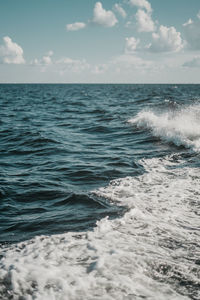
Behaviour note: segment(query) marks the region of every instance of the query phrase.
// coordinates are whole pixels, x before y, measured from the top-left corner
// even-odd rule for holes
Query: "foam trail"
[[[193,105],[176,110],[169,110],[164,112],[160,112],[153,110],[144,110],[140,112],[133,118],[129,120],[129,123],[136,125],[140,128],[144,128],[152,130],[154,136],[158,137],[165,141],[174,143],[174,144],[179,146],[181,145],[187,148],[191,148],[195,151],[200,151],[200,105],[198,104]]]
[[[69,233],[60,235],[37,237],[29,241],[6,247],[2,251],[2,256],[0,268],[0,298],[5,299],[64,300],[99,299],[109,300],[134,299],[138,300],[145,299],[174,300],[199,299],[200,295],[198,287],[200,283],[198,260],[200,252],[199,243],[199,217],[196,212],[199,206],[199,192],[200,174],[198,169],[185,167],[177,169],[172,157],[167,157],[163,159],[152,159],[139,161],[145,167],[146,173],[137,177],[128,177],[110,182],[108,186],[93,192],[96,194],[118,204],[127,206],[127,212],[123,217],[113,220],[106,218],[98,222],[94,231],[82,233]],[[183,162],[179,161],[179,166]]]

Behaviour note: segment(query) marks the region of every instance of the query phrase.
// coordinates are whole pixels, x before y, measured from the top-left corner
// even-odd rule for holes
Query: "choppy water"
[[[54,299],[59,300],[70,299],[137,300],[142,299],[155,300],[200,299],[200,127],[200,85],[0,85],[0,213],[0,299]]]

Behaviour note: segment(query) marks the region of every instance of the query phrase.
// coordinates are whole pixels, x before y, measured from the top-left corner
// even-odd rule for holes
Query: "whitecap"
[[[154,136],[158,137],[167,142],[171,142],[178,146],[182,146],[193,149],[195,151],[200,151],[200,104],[196,104],[185,107],[177,109],[169,110],[162,112],[158,111],[154,109],[146,110],[141,111],[133,118],[128,121],[130,123],[135,125],[140,128],[143,128],[151,130]]]
[[[199,297],[198,289],[194,287],[200,283],[198,275],[198,265],[194,266],[195,261],[199,260],[199,216],[195,213],[199,203],[199,192],[200,174],[198,169],[185,167],[177,168],[172,157],[161,158],[145,159],[140,161],[145,170],[145,174],[134,177],[128,177],[112,181],[107,187],[101,188],[92,192],[99,196],[104,197],[113,203],[127,207],[127,212],[120,218],[112,220],[105,218],[97,222],[96,228],[92,231],[77,233],[71,233],[49,236],[42,236],[11,246],[7,246],[2,249],[2,256],[0,270],[0,296],[5,299],[10,298],[14,299],[61,300],[67,299],[72,300],[86,299],[90,300],[99,299],[109,300],[134,299],[184,300]],[[190,288],[186,288],[189,281]],[[185,281],[185,285],[180,284]],[[183,162],[179,161],[179,165]]]

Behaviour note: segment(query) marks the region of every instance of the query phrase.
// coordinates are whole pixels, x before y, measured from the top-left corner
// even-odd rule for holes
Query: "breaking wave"
[[[187,148],[191,148],[195,151],[199,152],[200,148],[200,107],[199,103],[194,105],[187,106],[181,107],[172,107],[174,108],[163,112],[155,109],[151,110],[143,110],[140,112],[133,118],[128,121],[130,123],[137,126],[138,128],[142,128],[147,129],[152,131],[153,135],[165,141],[173,143],[178,146],[183,146]]]
[[[92,231],[79,233],[71,232],[64,234],[36,237],[31,240],[2,248],[2,257],[0,265],[0,298],[5,299],[35,299],[39,300],[50,299],[86,299],[90,300],[99,299],[109,300],[114,299],[152,299],[167,300],[200,299],[200,266],[199,255],[200,251],[199,240],[200,236],[199,217],[199,192],[200,174],[198,168],[191,168],[184,166],[184,161],[178,160],[171,156],[163,158],[144,159],[140,161],[146,171],[143,175],[114,180],[106,187],[96,190],[92,194],[103,197],[116,205],[127,207],[127,212],[120,218],[112,220],[107,217],[97,222],[96,228]]]

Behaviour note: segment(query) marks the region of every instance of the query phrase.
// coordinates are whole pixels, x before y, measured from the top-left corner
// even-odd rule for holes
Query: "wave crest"
[[[162,112],[157,111],[153,110],[143,110],[137,114],[134,118],[130,119],[128,122],[135,125],[139,128],[142,128],[151,130],[154,136],[158,137],[165,141],[173,143],[178,146],[183,146],[187,148],[191,148],[196,151],[200,152],[200,104],[197,104],[175,110],[170,110]]]

